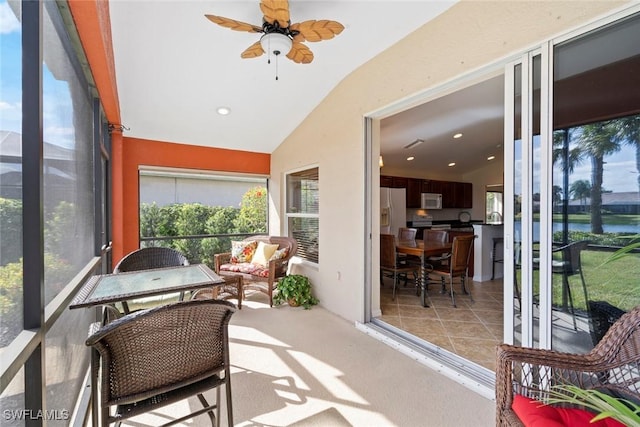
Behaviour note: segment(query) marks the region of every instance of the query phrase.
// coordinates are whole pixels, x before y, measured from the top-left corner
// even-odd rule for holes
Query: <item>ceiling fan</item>
[[[344,26],[338,22],[329,20],[310,20],[292,24],[290,20],[289,5],[287,0],[260,0],[260,8],[264,16],[262,26],[254,25],[224,17],[206,14],[206,18],[219,25],[237,31],[242,31],[254,33],[263,33],[260,39],[241,53],[241,58],[253,58],[261,56],[266,52],[277,57],[282,54],[294,62],[306,64],[312,62],[314,58],[312,51],[301,42],[316,42],[330,39],[343,32]]]

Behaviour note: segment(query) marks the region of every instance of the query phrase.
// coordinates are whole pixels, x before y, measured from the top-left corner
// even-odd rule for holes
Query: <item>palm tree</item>
[[[553,185],[552,190],[552,197],[553,209],[555,213],[555,211],[557,207],[562,201],[563,195],[563,191],[562,187],[557,185]]]
[[[630,116],[619,119],[620,125],[621,138],[629,145],[636,147],[636,169],[639,173],[637,179],[639,192],[640,190],[640,114],[638,115]]]
[[[591,161],[591,225],[592,233],[597,234],[603,234],[603,229],[601,209],[602,203],[602,192],[604,165],[604,157],[615,152],[620,150],[620,145],[622,141],[621,122],[613,120],[589,124],[581,127],[581,134],[579,137],[580,145],[585,155],[589,157]]]
[[[574,200],[579,199],[581,203],[582,211],[585,212],[586,200],[591,194],[592,187],[589,181],[585,180],[577,180],[571,184],[570,190],[570,194],[572,195]]]

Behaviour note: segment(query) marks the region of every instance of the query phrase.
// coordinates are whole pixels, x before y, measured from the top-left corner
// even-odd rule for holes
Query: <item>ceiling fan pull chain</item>
[[[270,38],[267,40],[268,46],[268,50],[267,54],[268,60],[268,64],[272,63],[271,62],[270,55],[271,57],[271,50],[270,43],[271,39]]]
[[[277,82],[278,78],[278,61],[279,55],[276,55],[275,58],[276,72],[275,79]]]

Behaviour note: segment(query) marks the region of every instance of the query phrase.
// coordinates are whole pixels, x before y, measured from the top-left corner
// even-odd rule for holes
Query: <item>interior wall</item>
[[[318,164],[320,176],[320,259],[318,268],[301,266],[300,271],[312,277],[316,293],[323,306],[349,320],[363,321],[365,316],[364,293],[365,244],[374,246],[372,252],[375,259],[377,241],[367,239],[364,218],[365,183],[364,116],[437,86],[464,74],[525,50],[541,41],[565,32],[631,2],[584,2],[562,1],[547,2],[529,1],[516,2],[488,1],[479,2],[461,1],[346,77],[274,152],[271,161],[272,179],[282,181],[285,172],[305,165]],[[372,226],[375,231],[379,225],[376,193],[378,187],[374,183],[372,195],[373,211]],[[277,198],[274,207],[281,217],[284,210],[282,198]],[[372,261],[372,277],[375,282],[378,276],[376,261]],[[280,221],[271,226],[283,233],[285,224]],[[373,154],[377,159],[378,142],[373,143]]]

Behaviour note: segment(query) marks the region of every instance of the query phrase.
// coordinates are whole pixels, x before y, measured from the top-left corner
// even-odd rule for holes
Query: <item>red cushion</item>
[[[589,422],[595,417],[595,414],[585,410],[574,408],[562,408],[544,404],[534,399],[519,395],[515,395],[512,408],[518,417],[526,427],[625,427],[623,424],[611,418],[607,418],[593,423]]]

